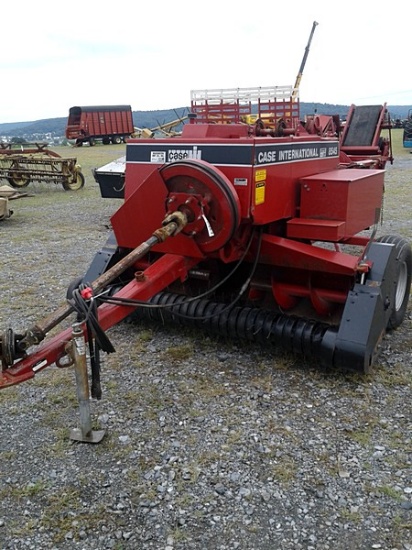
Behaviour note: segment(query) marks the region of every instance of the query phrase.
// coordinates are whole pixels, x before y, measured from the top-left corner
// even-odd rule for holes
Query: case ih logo
[[[170,162],[178,161],[188,159],[194,159],[201,160],[201,150],[194,146],[193,149],[172,149],[168,151],[167,161]]]

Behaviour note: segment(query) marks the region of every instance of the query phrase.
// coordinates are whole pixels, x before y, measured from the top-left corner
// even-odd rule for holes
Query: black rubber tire
[[[112,143],[115,144],[119,144],[123,141],[122,140],[120,136],[113,136],[112,139]]]
[[[29,175],[16,171],[8,178],[8,181],[12,187],[17,188],[23,188],[28,186],[30,182],[30,178]]]
[[[78,171],[77,174],[76,180],[70,182],[67,180],[62,183],[64,190],[69,191],[76,191],[84,187],[85,182],[85,178],[82,172]]]
[[[404,319],[410,295],[412,266],[412,253],[410,243],[405,239],[397,235],[386,235],[377,239],[378,242],[386,243],[395,245],[396,253],[396,285],[394,293],[392,312],[387,325],[387,331],[393,330],[400,326]]]

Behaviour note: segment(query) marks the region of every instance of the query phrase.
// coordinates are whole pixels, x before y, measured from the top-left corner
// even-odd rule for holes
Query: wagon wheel
[[[30,181],[30,178],[28,174],[25,174],[21,172],[15,171],[16,172],[11,172],[9,178],[8,176],[8,180],[11,186],[15,188],[22,188],[27,187]]]
[[[121,137],[119,136],[113,136],[112,141],[113,144],[120,144],[122,141]]]
[[[78,171],[75,175],[77,179],[71,180],[65,179],[62,184],[65,191],[76,191],[82,188],[83,188],[84,184],[85,184],[85,180],[84,176],[82,172]]]

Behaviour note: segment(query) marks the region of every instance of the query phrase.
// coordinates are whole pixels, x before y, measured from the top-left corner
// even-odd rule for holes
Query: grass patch
[[[387,485],[383,485],[383,486],[378,487],[378,492],[383,495],[388,497],[400,503],[402,499],[402,495],[399,491],[392,487]]]
[[[177,346],[171,347],[166,350],[164,355],[173,362],[181,362],[189,359],[193,356],[194,352],[194,347],[192,343],[188,342]]]
[[[280,483],[287,485],[291,484],[294,479],[295,479],[297,471],[297,466],[293,458],[294,457],[286,456],[279,461],[275,463],[268,465],[268,474]]]

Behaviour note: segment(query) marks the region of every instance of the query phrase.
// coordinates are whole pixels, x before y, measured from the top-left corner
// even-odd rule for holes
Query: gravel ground
[[[72,369],[46,369],[32,381],[0,391],[0,462],[0,548],[6,550],[34,549],[135,550],[325,550],[412,550],[412,501],[411,308],[403,325],[383,342],[382,351],[373,374],[363,377],[326,370],[272,349],[212,339],[191,330],[180,331],[144,324],[122,323],[108,332],[117,352],[105,357],[103,368],[103,399],[91,403],[93,423],[107,432],[99,445],[74,443],[68,433],[80,422]],[[120,203],[100,197],[97,185],[87,173],[86,188],[74,193],[38,184],[28,189],[34,195],[13,202],[14,215],[1,223],[1,329],[23,330],[61,304],[70,281],[82,274],[107,238],[110,215]],[[412,239],[410,183],[412,160],[407,157],[388,169],[385,219],[379,233],[396,232]]]

